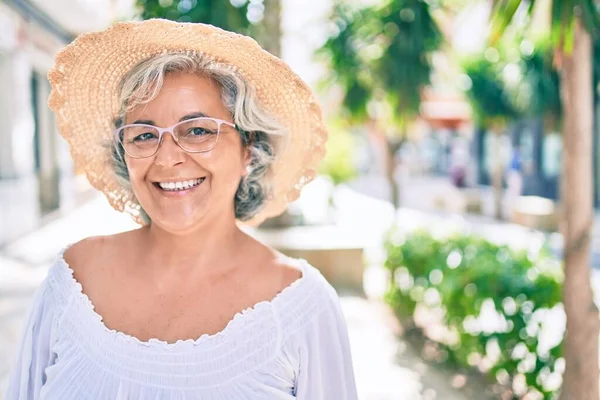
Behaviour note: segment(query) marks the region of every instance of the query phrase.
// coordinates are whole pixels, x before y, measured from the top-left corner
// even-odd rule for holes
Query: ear
[[[248,175],[251,171],[251,163],[252,159],[251,152],[249,147],[245,147],[243,150],[243,155],[242,176],[244,176]]]

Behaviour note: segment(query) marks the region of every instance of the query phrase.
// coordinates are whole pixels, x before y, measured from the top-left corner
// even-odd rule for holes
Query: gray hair
[[[237,127],[243,145],[249,149],[251,158],[248,174],[241,179],[234,200],[235,215],[238,220],[245,221],[250,219],[260,211],[272,193],[269,178],[270,168],[280,147],[287,138],[287,133],[277,121],[263,109],[256,96],[254,89],[237,71],[235,67],[217,62],[207,56],[193,52],[160,54],[145,60],[133,67],[122,79],[120,85],[120,113],[115,122],[116,128],[125,122],[125,114],[137,105],[147,103],[157,96],[163,84],[166,75],[174,73],[196,73],[212,79],[221,85],[221,100],[232,116]],[[126,190],[131,190],[129,175],[122,146],[116,141],[112,145],[112,166],[119,182]],[[150,218],[140,206],[140,215],[145,222],[150,223]]]

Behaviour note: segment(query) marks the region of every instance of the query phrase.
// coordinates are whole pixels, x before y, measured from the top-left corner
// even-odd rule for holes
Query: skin
[[[72,246],[65,254],[65,259],[106,326],[144,341],[155,338],[172,343],[222,331],[235,314],[262,301],[269,301],[279,292],[301,277],[301,272],[288,264],[275,252],[242,232],[236,225],[233,203],[236,189],[249,161],[248,154],[234,128],[222,126],[217,146],[211,152],[194,154],[183,151],[169,134],[165,134],[162,145],[154,156],[143,159],[126,158],[134,194],[153,221],[149,226],[120,234],[86,239]],[[141,120],[152,121],[155,126],[171,127],[186,115],[201,112],[211,117],[233,122],[231,116],[220,100],[220,86],[215,82],[202,76],[190,74],[168,75],[157,97],[147,104],[135,107],[126,117],[126,125]],[[205,177],[202,184],[180,196],[168,195],[156,186],[156,182],[180,181]]]

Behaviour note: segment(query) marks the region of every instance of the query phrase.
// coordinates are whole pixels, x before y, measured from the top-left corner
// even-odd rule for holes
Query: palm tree
[[[520,112],[512,103],[509,95],[499,72],[505,66],[501,63],[489,61],[483,55],[463,62],[463,70],[470,79],[470,88],[465,92],[473,110],[474,120],[478,128],[494,134],[494,138],[498,141],[512,120],[518,118]],[[494,195],[495,218],[503,219],[502,206],[502,192],[504,169],[501,158],[500,147],[497,143],[491,155],[493,166],[490,174]]]
[[[406,126],[419,112],[422,89],[429,84],[431,68],[430,55],[441,47],[442,35],[432,16],[429,4],[421,0],[390,0],[378,5],[360,9],[354,9],[337,2],[332,18],[337,30],[317,53],[326,56],[331,73],[327,80],[340,86],[344,93],[342,107],[349,121],[356,124],[364,124],[376,135],[382,138],[386,144],[385,163],[393,204],[399,207],[399,191],[394,176],[394,156],[406,136]],[[391,110],[390,116],[379,110]],[[387,129],[381,128],[384,124],[392,127]]]
[[[473,116],[477,129],[494,134],[496,140],[507,130],[513,139],[513,146],[518,147],[519,123],[526,118],[535,121],[535,130],[543,131],[544,121],[547,127],[554,127],[561,114],[558,73],[552,64],[552,52],[548,45],[548,41],[538,39],[534,42],[526,41],[532,47],[518,52],[506,50],[515,48],[515,43],[524,43],[520,34],[515,37],[506,37],[501,49],[495,53],[498,57],[492,58],[480,53],[462,60],[461,65],[464,72],[471,80],[465,93],[473,111]],[[489,171],[493,185],[496,218],[501,219],[505,217],[502,212],[502,203],[503,179],[505,167],[502,162],[499,146],[493,146],[492,157],[494,168]],[[509,67],[513,67],[518,71],[518,78],[505,78],[503,72]],[[531,172],[538,175],[540,171],[535,170]],[[536,161],[535,166],[542,163]]]
[[[565,353],[566,367],[561,399],[597,400],[599,395],[598,341],[600,324],[598,310],[594,302],[590,281],[589,253],[591,228],[593,223],[592,148],[593,104],[592,64],[593,60],[592,36],[597,36],[600,25],[600,16],[593,0],[553,0],[552,5],[551,37],[554,45],[554,59],[559,69],[562,92],[561,96],[563,112],[564,146],[561,226],[564,237],[564,258],[565,278],[563,298],[567,319],[567,328],[565,340]],[[530,15],[536,4],[536,0],[497,0],[492,15],[491,42],[495,42],[501,37],[519,9],[524,7]]]

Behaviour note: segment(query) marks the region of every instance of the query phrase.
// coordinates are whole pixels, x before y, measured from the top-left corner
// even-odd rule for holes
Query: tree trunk
[[[262,30],[259,35],[259,41],[265,50],[276,56],[281,57],[281,39],[282,35],[281,24],[281,0],[264,0],[264,6],[265,8],[263,21],[261,22]]]
[[[562,229],[564,234],[565,260],[564,304],[567,316],[567,328],[565,342],[566,367],[561,399],[566,400],[599,400],[598,380],[599,376],[598,358],[599,320],[598,310],[594,303],[590,282],[590,267],[589,263],[590,237],[593,220],[592,193],[592,136],[593,114],[592,77],[592,46],[590,36],[577,18],[573,54],[563,54],[561,74],[562,98],[564,113],[564,139],[565,147],[563,165],[564,188],[563,197]]]
[[[402,139],[395,140],[384,133],[379,127],[376,120],[371,119],[366,122],[366,126],[372,138],[376,141],[377,145],[382,151],[383,162],[382,164],[390,192],[390,199],[396,210],[400,204],[400,186],[395,178],[396,161],[394,156],[402,144]]]
[[[396,152],[399,148],[399,144],[395,144],[389,137],[385,137],[385,145],[386,155],[385,164],[386,178],[387,178],[391,193],[391,201],[395,209],[398,209],[400,205],[400,195],[399,190],[400,188],[395,176],[396,167],[395,156]]]
[[[492,176],[492,181],[494,198],[495,218],[499,220],[503,219],[503,187],[502,187],[504,171],[503,164],[501,158],[501,148],[500,144],[501,140],[501,133],[496,133],[494,137],[495,142],[494,144]]]
[[[478,124],[475,128],[473,147],[474,145],[474,157],[476,161],[477,175],[476,181],[477,185],[481,185],[486,182],[485,171],[485,167],[483,162],[485,151],[485,137],[487,133],[486,129],[479,125]]]

